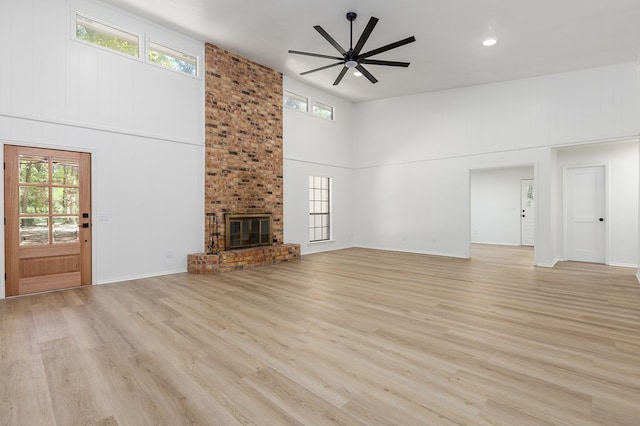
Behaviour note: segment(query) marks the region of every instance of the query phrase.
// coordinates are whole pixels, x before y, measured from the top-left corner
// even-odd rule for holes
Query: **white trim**
[[[377,247],[362,245],[351,246],[357,248],[369,249],[371,250],[386,251],[404,253],[409,253],[429,256],[446,257],[460,259],[470,259],[470,257],[455,254],[436,252],[430,252],[417,250],[399,249],[395,248]]]
[[[107,281],[101,281],[94,283],[97,285],[102,285],[115,284],[123,282],[142,279],[168,275],[187,273],[187,269],[180,269],[178,270],[172,270],[166,271],[147,274],[143,274],[130,276],[121,277],[105,280]]]
[[[330,240],[325,240],[309,241],[305,244],[307,244],[307,246],[311,246],[319,244],[329,243],[333,243],[337,242],[333,239],[328,239]]]
[[[471,244],[488,245],[508,246],[509,247],[529,247],[533,248],[533,246],[524,246],[520,244],[511,243],[499,242],[483,242],[471,241]]]
[[[622,263],[616,262],[611,262],[613,263],[608,263],[607,266],[617,267],[632,268],[637,269],[639,265],[635,264]]]
[[[0,112],[0,117],[12,119],[25,120],[47,124],[72,127],[86,130],[90,130],[111,133],[157,140],[162,141],[178,143],[197,146],[204,146],[204,140],[200,143],[172,138],[168,138],[163,136],[146,133],[123,130],[90,124],[86,124],[65,120],[56,120],[40,118],[21,114],[8,114]],[[19,142],[21,144],[28,142]]]
[[[556,258],[549,263],[548,264],[544,263],[535,263],[534,266],[549,268],[551,268],[555,267],[556,264],[561,261],[560,259]]]
[[[485,156],[510,152],[518,152],[525,155],[528,151],[535,151],[542,148],[559,149],[593,144],[638,141],[640,138],[636,134],[612,138],[586,141],[570,141],[565,143],[549,144],[525,147],[526,148],[516,148],[491,151],[485,151],[474,153],[465,154],[447,155],[416,160],[411,160],[380,164],[359,166],[352,169],[355,171],[360,170],[375,169],[413,164],[421,164],[444,160],[467,158],[481,158]],[[490,166],[478,168],[471,168],[471,170],[478,170],[486,168],[510,168],[510,164],[505,166]],[[521,163],[524,164],[532,164],[530,163]]]

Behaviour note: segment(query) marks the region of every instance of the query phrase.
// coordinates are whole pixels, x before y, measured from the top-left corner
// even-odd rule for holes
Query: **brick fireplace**
[[[282,74],[210,44],[205,45],[205,106],[206,146],[205,169],[205,230],[204,241],[207,252],[188,255],[188,271],[194,273],[215,273],[300,259],[300,248],[298,244],[283,244],[283,142],[282,119]],[[267,214],[271,217],[271,245],[231,250],[226,248],[225,219],[226,215],[252,215]]]

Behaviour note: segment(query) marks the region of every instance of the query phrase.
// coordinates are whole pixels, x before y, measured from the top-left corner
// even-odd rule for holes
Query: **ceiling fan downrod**
[[[347,12],[346,15],[347,20],[350,22],[350,48],[345,59],[345,66],[348,68],[355,68],[360,64],[353,57],[353,22],[357,17],[357,13],[353,12]]]

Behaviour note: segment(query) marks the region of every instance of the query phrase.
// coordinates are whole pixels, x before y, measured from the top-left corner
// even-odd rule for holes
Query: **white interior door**
[[[526,246],[534,246],[535,238],[534,240],[535,232],[535,202],[534,179],[521,179],[521,245]]]
[[[606,209],[605,176],[605,166],[592,166],[594,167],[567,168],[566,179],[566,199],[567,213],[566,217],[567,243],[567,260],[601,263],[606,263],[606,248],[605,244],[606,238],[605,213]]]

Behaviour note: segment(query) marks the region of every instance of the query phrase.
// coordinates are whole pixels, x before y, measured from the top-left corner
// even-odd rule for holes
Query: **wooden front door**
[[[91,284],[91,225],[90,154],[84,153],[6,145],[4,150],[5,182],[5,235],[6,295],[11,296],[73,287]]]

